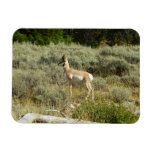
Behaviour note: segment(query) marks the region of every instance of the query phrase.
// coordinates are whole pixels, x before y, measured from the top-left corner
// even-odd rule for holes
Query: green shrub
[[[50,59],[49,61],[48,57],[41,56],[38,62],[40,64],[50,64]]]
[[[18,68],[20,67],[20,59],[19,58],[15,58],[14,56],[13,61],[13,68],[17,69]]]
[[[50,52],[52,53],[50,53],[46,56],[42,55],[44,56],[41,56],[38,62],[39,64],[43,64],[50,65],[54,63],[57,65],[58,64],[61,57],[58,57],[60,56],[56,53]]]
[[[114,75],[106,77],[106,82],[109,84],[116,84],[120,83],[121,79],[120,77],[116,75]]]
[[[36,86],[40,83],[41,79],[41,76],[38,75],[38,73],[28,71],[30,72],[26,73],[25,72],[25,76],[23,76],[23,80],[24,79],[26,83],[28,88],[32,88]]]
[[[68,58],[70,66],[77,69],[82,69],[82,61],[80,57],[78,56],[72,56],[74,57],[70,57]]]
[[[27,92],[30,92],[32,89],[33,88],[40,84],[44,84],[44,86],[47,82],[47,78],[46,80],[45,75],[42,71],[38,71],[28,70],[29,71],[21,70],[13,70],[13,86],[12,84],[13,90],[13,96],[15,96],[19,98],[21,98],[27,95]]]
[[[18,69],[25,69],[23,70],[32,69],[38,69],[37,58],[38,52],[36,55],[36,52],[31,49],[33,48],[28,47],[31,45],[28,45],[27,50],[26,48],[25,50],[26,46],[24,43],[23,46],[25,45],[25,48],[18,48],[18,50],[15,50],[13,53],[13,68]],[[22,50],[19,50],[20,49]]]
[[[126,60],[128,62],[132,64],[136,64],[139,63],[140,59],[139,56],[140,58],[139,53],[139,49],[138,47],[138,51],[135,52],[135,50],[134,52],[132,47],[130,51],[130,48],[129,50],[125,47],[123,47],[119,46],[121,47],[116,47],[104,49],[100,51],[100,55],[105,56],[112,56],[122,58]]]
[[[33,93],[33,98],[35,101],[47,103],[45,104],[53,106],[59,105],[57,106],[62,105],[62,106],[68,101],[68,97],[67,92],[65,89],[59,88],[55,88],[53,89],[49,87],[41,86],[43,85],[38,85],[38,86],[34,88]]]
[[[44,72],[40,70],[35,71],[31,70],[27,70],[29,71],[24,71],[23,75],[22,76],[23,81],[25,81],[28,88],[31,89],[34,87],[35,87],[40,84],[46,84],[48,80],[46,77]]]
[[[55,64],[51,64],[50,67],[45,69],[47,79],[48,78],[49,78],[49,82],[52,84],[56,84],[61,85],[65,83],[66,79],[65,74],[64,76],[64,72],[62,68],[63,67],[58,66]]]
[[[115,74],[121,76],[125,74],[129,73],[129,67],[127,63],[125,61],[121,60],[113,60],[113,61],[108,63],[105,70],[107,72],[105,73],[111,74]]]
[[[18,31],[17,30],[14,34],[13,39],[13,41],[24,42],[24,41],[28,41],[28,39],[26,35],[21,33]]]
[[[106,82],[103,78],[99,77],[95,77],[93,80],[94,87],[97,89],[103,89],[107,88],[107,86]]]
[[[130,85],[134,87],[139,87],[140,85],[140,78],[138,74],[130,74],[132,75],[127,75],[122,77],[121,80],[122,82],[128,86],[130,86]]]
[[[82,102],[80,106],[76,108],[76,109],[73,113],[72,117],[75,118],[79,119],[93,121],[93,122],[110,123],[134,123],[138,120],[139,116],[134,114],[130,111],[124,106],[120,104],[117,105],[113,103],[104,102],[102,101],[102,102],[98,100],[94,101],[88,101]]]
[[[22,78],[22,73],[20,72],[15,73],[15,71],[13,72],[12,85],[12,96],[15,98],[21,98],[26,97],[27,94],[29,90],[26,84],[26,80],[25,82]]]
[[[116,75],[121,76],[129,73],[130,71],[130,65],[123,59],[118,58],[110,56],[108,57],[99,56],[98,58],[99,62],[99,71],[100,71],[105,75],[103,76],[112,75]]]
[[[102,49],[99,53],[98,60],[100,65],[100,69],[99,70],[103,72],[105,76],[114,74],[115,75],[122,76],[128,74],[132,71],[134,71],[139,64],[140,60],[139,51],[139,47],[135,47],[131,46],[129,47],[121,46],[117,47],[118,46],[114,47],[106,47],[102,48]],[[136,48],[136,51],[133,50]]]
[[[121,102],[129,100],[131,93],[127,88],[114,86],[111,90],[111,93],[113,101],[117,102]]]

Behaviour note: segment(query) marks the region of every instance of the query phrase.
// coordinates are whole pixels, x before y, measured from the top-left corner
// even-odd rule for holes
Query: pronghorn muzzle
[[[59,66],[64,66],[65,64],[65,62],[61,61],[63,62],[58,63]]]

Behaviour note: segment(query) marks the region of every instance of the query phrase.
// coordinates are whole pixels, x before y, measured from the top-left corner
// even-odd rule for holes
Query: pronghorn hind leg
[[[86,86],[88,90],[88,93],[85,99],[87,100],[90,94],[91,90],[90,85],[89,87],[89,83],[86,83]]]
[[[94,88],[92,88],[92,100],[94,100]]]
[[[72,82],[69,82],[69,86],[70,98],[72,97]]]
[[[92,87],[91,83],[89,83],[89,86],[92,92],[92,100],[94,100],[94,89]]]

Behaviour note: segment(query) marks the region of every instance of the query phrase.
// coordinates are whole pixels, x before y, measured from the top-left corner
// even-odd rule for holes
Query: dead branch
[[[25,114],[22,118],[21,116],[21,119],[16,122],[23,123],[67,123],[71,124],[76,123],[77,125],[77,123],[81,124],[86,123],[86,124],[91,123],[95,123],[93,122],[87,121],[76,119],[74,119],[66,117],[59,117],[47,115],[45,115],[34,113],[29,113]]]

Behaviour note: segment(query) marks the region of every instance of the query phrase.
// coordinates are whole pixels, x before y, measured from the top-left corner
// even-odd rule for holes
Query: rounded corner
[[[139,117],[141,117],[140,113],[138,119],[134,122],[130,124],[132,124],[136,125],[138,122],[139,124],[139,122],[141,118]]]
[[[12,112],[11,113],[11,117],[14,122],[17,123],[21,124],[19,121],[14,118]]]
[[[130,28],[130,30],[134,31],[136,34],[137,32],[137,34],[140,40],[140,34],[139,33],[136,29]]]
[[[12,43],[14,38],[15,33],[22,29],[23,28],[17,28],[17,29],[13,31],[12,36]]]

